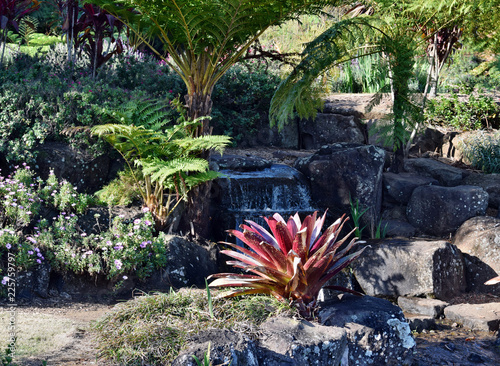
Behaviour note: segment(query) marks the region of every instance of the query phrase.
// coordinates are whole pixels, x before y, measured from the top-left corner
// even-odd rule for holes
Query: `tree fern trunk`
[[[198,186],[191,190],[188,195],[188,204],[182,216],[180,227],[183,232],[190,232],[193,228],[195,236],[208,237],[211,231],[210,224],[210,216],[211,194],[212,182],[209,181]],[[212,108],[212,101],[210,95],[196,92],[185,96],[186,104],[188,109],[187,114],[189,119],[192,120],[206,116],[210,116]],[[209,120],[202,120],[202,125],[198,127],[194,134],[195,137],[210,134]],[[204,159],[209,160],[210,156],[210,151],[205,151],[201,153]]]
[[[185,95],[185,99],[188,111],[187,110],[188,120],[194,120],[200,117],[210,116],[212,108],[212,103],[211,96],[200,92],[193,92],[195,93]],[[203,135],[209,134],[210,130],[208,120],[204,120],[199,128],[195,132],[196,137]]]

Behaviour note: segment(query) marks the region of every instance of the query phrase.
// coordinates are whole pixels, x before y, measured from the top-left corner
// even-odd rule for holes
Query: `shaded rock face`
[[[367,296],[360,297],[344,294],[334,300],[330,300],[322,304],[319,316],[324,325],[344,327],[347,332],[348,342],[342,365],[410,365],[413,351],[416,345],[408,325],[400,308],[386,300]]]
[[[260,330],[263,333],[259,340],[259,346],[262,352],[258,355],[259,365],[268,366],[293,365],[340,365],[347,343],[346,331],[341,328],[329,326],[325,326],[304,321],[299,321],[288,318],[275,318],[267,321],[261,325]]]
[[[410,159],[405,161],[404,168],[407,172],[414,173],[436,179],[443,186],[453,187],[461,184],[463,178],[463,174],[462,170],[432,159],[424,158],[418,158],[416,159]]]
[[[210,275],[218,272],[217,259],[217,252],[215,248],[211,249],[198,245],[178,236],[166,235],[167,263],[165,267],[159,273],[147,281],[154,284],[156,281],[157,286],[164,283],[175,288],[191,286],[205,287],[205,278]]]
[[[39,264],[29,271],[25,271],[18,273],[15,279],[16,281],[16,296],[22,299],[30,300],[34,297],[48,298],[49,294],[50,275],[51,269],[50,264],[46,261]]]
[[[397,203],[406,204],[408,203],[415,188],[420,186],[439,185],[439,183],[436,179],[429,177],[425,177],[410,173],[403,173],[397,174],[389,172],[383,173],[383,192],[385,200],[392,200]]]
[[[365,140],[364,134],[359,121],[355,116],[350,115],[348,116],[340,114],[322,113],[318,113],[314,120],[302,120],[299,122],[300,128],[300,147],[304,149],[318,149],[324,145],[342,142],[363,144]]]
[[[113,178],[117,170],[123,165],[118,162],[110,159],[109,155],[102,155],[98,157],[93,157],[84,151],[75,149],[65,144],[52,142],[48,142],[41,146],[37,158],[38,172],[42,178],[46,179],[51,169],[58,178],[66,180],[78,188],[79,191],[93,192],[101,187],[111,179]]]
[[[333,214],[340,215],[350,211],[349,198],[351,197],[353,201],[359,200],[360,205],[369,209],[362,218],[363,224],[372,227],[378,222],[380,213],[382,197],[382,175],[385,157],[385,151],[372,145],[363,145],[341,143],[321,148],[315,155],[302,159],[298,159],[295,166],[310,180],[312,198],[316,205],[323,209],[328,208],[333,211],[339,210]]]
[[[415,342],[400,309],[386,300],[363,296],[341,295],[335,299],[321,304],[320,317],[325,324],[314,323],[281,317],[269,319],[253,332],[257,339],[250,339],[247,335],[229,330],[210,329],[192,336],[184,349],[172,365],[196,365],[192,357],[193,354],[202,359],[210,344],[210,359],[213,364],[231,364],[231,366],[287,366],[318,365],[332,366],[363,365],[410,365]]]
[[[218,365],[226,365],[226,364],[246,366],[258,366],[257,353],[257,348],[255,342],[243,334],[229,330],[211,329],[201,332],[191,337],[185,350],[172,362],[171,366],[198,366],[192,355],[195,355],[201,362],[210,347],[210,356],[211,364]]]
[[[500,211],[500,174],[471,174],[464,179],[462,184],[467,185],[479,186],[487,192],[489,196],[489,207],[497,209]]]
[[[413,192],[407,207],[407,215],[409,223],[423,232],[430,235],[437,236],[442,236],[455,232],[461,224],[471,217],[485,215],[488,203],[488,195],[482,188],[471,186],[443,187],[437,186],[421,186],[416,188]]]
[[[271,162],[265,159],[259,157],[253,156],[247,156],[245,157],[237,155],[224,154],[223,156],[213,154],[211,157],[211,161],[217,164],[218,170],[248,171],[253,171],[260,170],[271,167]]]
[[[484,282],[500,274],[500,219],[491,217],[474,217],[464,223],[457,231],[454,237],[454,244],[464,253],[467,271],[466,274],[468,291],[477,292],[492,293],[496,295],[500,295],[500,286],[496,285],[490,286],[484,285]]]
[[[460,251],[446,241],[421,241],[395,240],[386,241],[365,250],[363,254],[354,264],[354,273],[358,282],[365,293],[372,296],[416,296],[432,294],[438,299],[447,300],[464,292],[466,287],[464,260]]]
[[[428,316],[436,319],[442,316],[445,307],[449,305],[448,303],[440,300],[427,298],[411,297],[398,297],[397,301],[398,305],[404,312],[414,314]]]

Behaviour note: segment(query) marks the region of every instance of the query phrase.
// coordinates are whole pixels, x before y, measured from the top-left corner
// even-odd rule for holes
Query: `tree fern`
[[[184,121],[181,116],[181,123],[174,124],[169,120],[165,118],[165,113],[155,101],[141,101],[137,103],[128,103],[118,110],[107,112],[106,120],[120,121],[124,124],[114,123],[109,123],[92,127],[91,133],[102,138],[111,144],[124,158],[140,191],[144,204],[152,213],[158,229],[163,229],[167,224],[169,216],[182,200],[186,199],[188,192],[197,185],[217,177],[218,173],[209,171],[208,161],[199,157],[203,150],[213,149],[221,153],[230,142],[230,138],[225,136],[208,135],[195,138],[191,135],[190,127],[198,125],[198,120],[190,121]]]
[[[284,1],[262,0],[89,0],[116,16],[134,32],[140,40],[150,48],[179,74],[188,89],[185,99],[188,110],[188,116],[191,120],[211,114],[211,95],[215,84],[248,49],[266,29],[297,17],[302,14],[319,13],[325,5],[332,5],[332,1],[318,0],[290,0]],[[204,120],[196,134],[208,134],[208,120]],[[162,45],[156,46],[152,40],[159,40]]]

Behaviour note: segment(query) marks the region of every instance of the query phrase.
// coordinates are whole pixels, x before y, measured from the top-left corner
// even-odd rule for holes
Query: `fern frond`
[[[159,159],[149,159],[140,161],[144,175],[151,175],[151,182],[157,182],[160,184],[164,184],[164,182],[171,179],[177,174],[182,172],[186,173],[195,172],[206,172],[208,169],[208,164],[207,160],[199,158],[179,158],[177,159],[169,160],[167,161]]]
[[[309,118],[314,117],[320,104],[315,97],[314,83],[318,76],[332,67],[348,60],[353,56],[360,57],[364,54],[370,54],[381,51],[377,46],[370,47],[356,48],[360,39],[366,39],[366,33],[373,30],[372,20],[365,17],[346,19],[336,23],[307,45],[302,54],[302,60],[286,79],[279,85],[271,101],[270,112],[270,122],[272,126],[276,124],[280,130],[293,116],[295,109],[301,118]]]

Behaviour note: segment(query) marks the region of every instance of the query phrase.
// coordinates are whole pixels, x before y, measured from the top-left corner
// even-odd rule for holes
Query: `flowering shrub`
[[[0,176],[0,217],[4,226],[0,228],[0,279],[4,286],[9,279],[2,275],[7,263],[7,252],[15,253],[17,270],[26,270],[47,260],[55,270],[106,276],[108,279],[115,280],[127,273],[133,273],[140,279],[149,276],[154,269],[164,264],[166,260],[165,246],[163,236],[155,236],[152,214],[146,211],[144,217],[129,223],[122,222],[122,217],[116,217],[110,226],[109,231],[89,234],[83,231],[78,224],[78,214],[82,214],[93,199],[90,195],[78,193],[70,183],[58,180],[52,171],[46,181],[37,177],[26,163],[7,177]],[[50,221],[46,219],[36,221],[42,204],[61,212]]]
[[[115,218],[108,232],[89,235],[80,229],[77,223],[78,219],[77,215],[63,212],[55,220],[50,227],[45,220],[40,223],[40,229],[33,237],[44,250],[54,269],[62,271],[72,271],[76,273],[87,273],[93,275],[99,274],[104,275],[109,279],[115,279],[127,273],[135,273],[140,280],[148,277],[154,269],[165,264],[166,258],[163,236],[154,237],[153,218],[149,212],[141,219],[137,219],[131,223],[123,223],[120,217]]]

